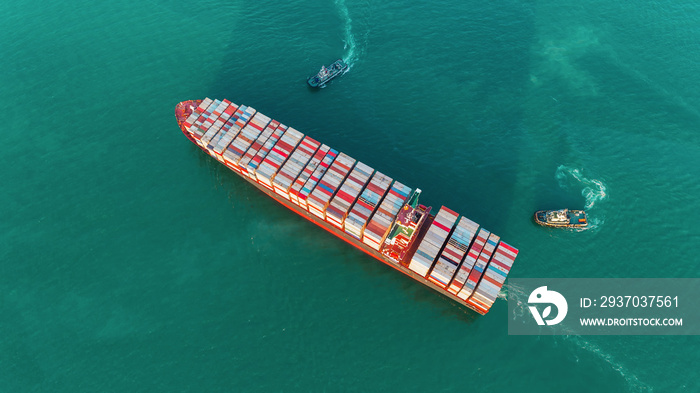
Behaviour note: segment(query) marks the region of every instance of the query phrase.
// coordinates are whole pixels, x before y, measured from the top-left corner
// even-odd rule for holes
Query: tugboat
[[[534,219],[537,224],[550,227],[579,228],[587,227],[588,223],[585,211],[581,210],[575,210],[563,209],[561,210],[545,210],[537,211],[534,215]]]
[[[327,82],[339,75],[340,75],[348,69],[348,65],[341,59],[339,59],[327,67],[325,65],[321,67],[320,71],[315,75],[308,78],[307,83],[312,87],[324,87]]]

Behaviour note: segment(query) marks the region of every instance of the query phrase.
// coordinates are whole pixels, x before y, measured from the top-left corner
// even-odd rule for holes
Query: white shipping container
[[[432,260],[429,259],[420,254],[416,253],[412,258],[409,264],[409,269],[413,271],[417,274],[423,277],[427,275],[429,270],[432,265]]]

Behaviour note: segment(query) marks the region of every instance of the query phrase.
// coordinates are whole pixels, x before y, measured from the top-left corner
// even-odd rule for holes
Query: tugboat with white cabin
[[[543,210],[535,212],[534,219],[536,223],[543,226],[565,228],[581,228],[586,227],[588,223],[585,211],[581,210],[576,210],[562,209],[560,210]]]

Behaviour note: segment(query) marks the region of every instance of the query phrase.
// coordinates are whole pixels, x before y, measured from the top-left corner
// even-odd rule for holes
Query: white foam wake
[[[343,57],[343,61],[351,67],[357,61],[356,46],[356,40],[352,30],[352,20],[344,0],[336,0],[335,3],[338,8],[341,18],[345,21],[344,32],[344,46],[345,54]]]
[[[611,355],[590,340],[578,335],[569,335],[561,337],[565,341],[569,341],[575,346],[592,354],[607,364],[624,378],[630,391],[649,392],[653,391],[652,387],[639,379],[634,372],[630,371],[624,364],[624,363]]]
[[[607,187],[601,180],[595,179],[591,179],[584,177],[580,169],[568,167],[564,165],[560,165],[557,169],[555,175],[560,187],[564,189],[567,189],[574,186],[583,186],[581,194],[586,198],[586,203],[585,208],[590,209],[598,202],[607,198]]]
[[[528,295],[522,287],[516,285],[509,281],[508,284],[503,286],[497,297],[511,302],[516,305],[512,310],[513,314],[509,317],[515,319],[522,318],[525,312],[529,312],[527,307]]]
[[[623,377],[626,381],[631,391],[641,391],[648,392],[652,391],[651,387],[642,381],[632,372],[626,368],[624,364],[588,339],[575,333],[572,328],[567,328],[566,324],[562,324],[559,328],[564,335],[555,339],[571,343],[573,347],[590,353],[606,363]],[[515,307],[509,309],[512,314],[508,316],[513,320],[519,320],[523,318],[530,318],[530,312],[528,308],[528,301],[529,293],[523,288],[509,282],[499,293],[498,298],[510,301],[515,303]]]
[[[580,230],[587,230],[594,229],[603,224],[604,218],[599,214],[591,213],[592,208],[599,202],[608,198],[607,187],[604,182],[598,179],[593,179],[585,177],[581,169],[560,165],[555,172],[555,177],[562,189],[569,189],[581,187],[581,195],[586,199],[585,208],[587,210],[589,226]]]

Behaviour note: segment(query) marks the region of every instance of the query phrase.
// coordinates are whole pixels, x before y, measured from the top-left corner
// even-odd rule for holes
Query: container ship
[[[421,190],[412,188],[357,160],[245,105],[237,105],[227,100],[206,99],[179,102],[175,108],[176,119],[185,136],[205,152],[282,205],[371,256],[448,298],[483,315],[487,313],[496,299],[519,251],[468,218],[444,206],[437,209],[419,203]]]

